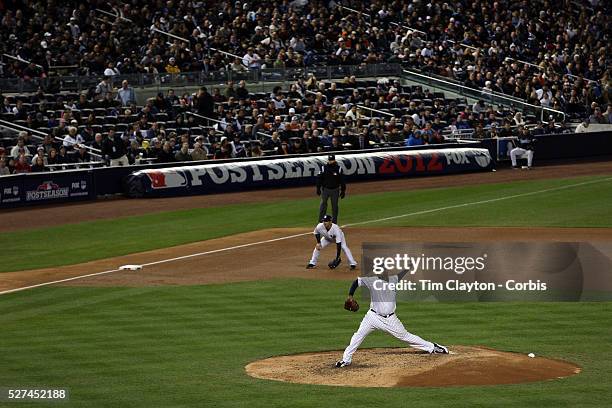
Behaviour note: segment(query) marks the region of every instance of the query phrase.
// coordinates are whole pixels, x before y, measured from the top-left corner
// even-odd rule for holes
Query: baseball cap
[[[327,222],[332,221],[332,216],[327,214],[328,215],[324,215],[324,216],[321,220],[321,222]]]
[[[329,156],[328,154],[328,160],[331,161],[335,161],[335,156],[334,154],[330,154]]]

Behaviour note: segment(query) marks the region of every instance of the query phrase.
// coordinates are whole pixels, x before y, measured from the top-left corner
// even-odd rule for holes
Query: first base
[[[142,269],[142,265],[124,265],[119,267],[119,270],[138,270]]]

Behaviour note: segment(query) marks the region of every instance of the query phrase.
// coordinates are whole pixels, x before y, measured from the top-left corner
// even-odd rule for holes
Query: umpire
[[[338,216],[338,197],[342,199],[345,197],[346,185],[344,180],[344,176],[341,169],[336,161],[334,154],[328,156],[328,163],[322,167],[321,171],[318,175],[317,180],[317,195],[321,196],[320,208],[318,221],[322,220],[327,211],[327,203],[328,199],[331,199],[332,211],[332,222],[337,224]]]

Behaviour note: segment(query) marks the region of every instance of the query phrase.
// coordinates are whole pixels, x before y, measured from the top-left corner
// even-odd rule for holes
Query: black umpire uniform
[[[332,211],[332,222],[337,224],[338,216],[338,198],[344,198],[346,189],[346,185],[344,179],[344,174],[335,159],[335,155],[329,155],[327,164],[323,166],[317,178],[317,195],[321,196],[319,215],[318,221],[320,222],[321,220],[327,212],[327,203],[328,199],[331,199]]]

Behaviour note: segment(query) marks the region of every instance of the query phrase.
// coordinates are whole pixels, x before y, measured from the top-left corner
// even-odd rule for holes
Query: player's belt
[[[371,309],[369,310],[380,316],[384,318],[387,318],[395,314],[394,312],[390,314],[386,315],[381,314],[377,312],[373,309]]]

